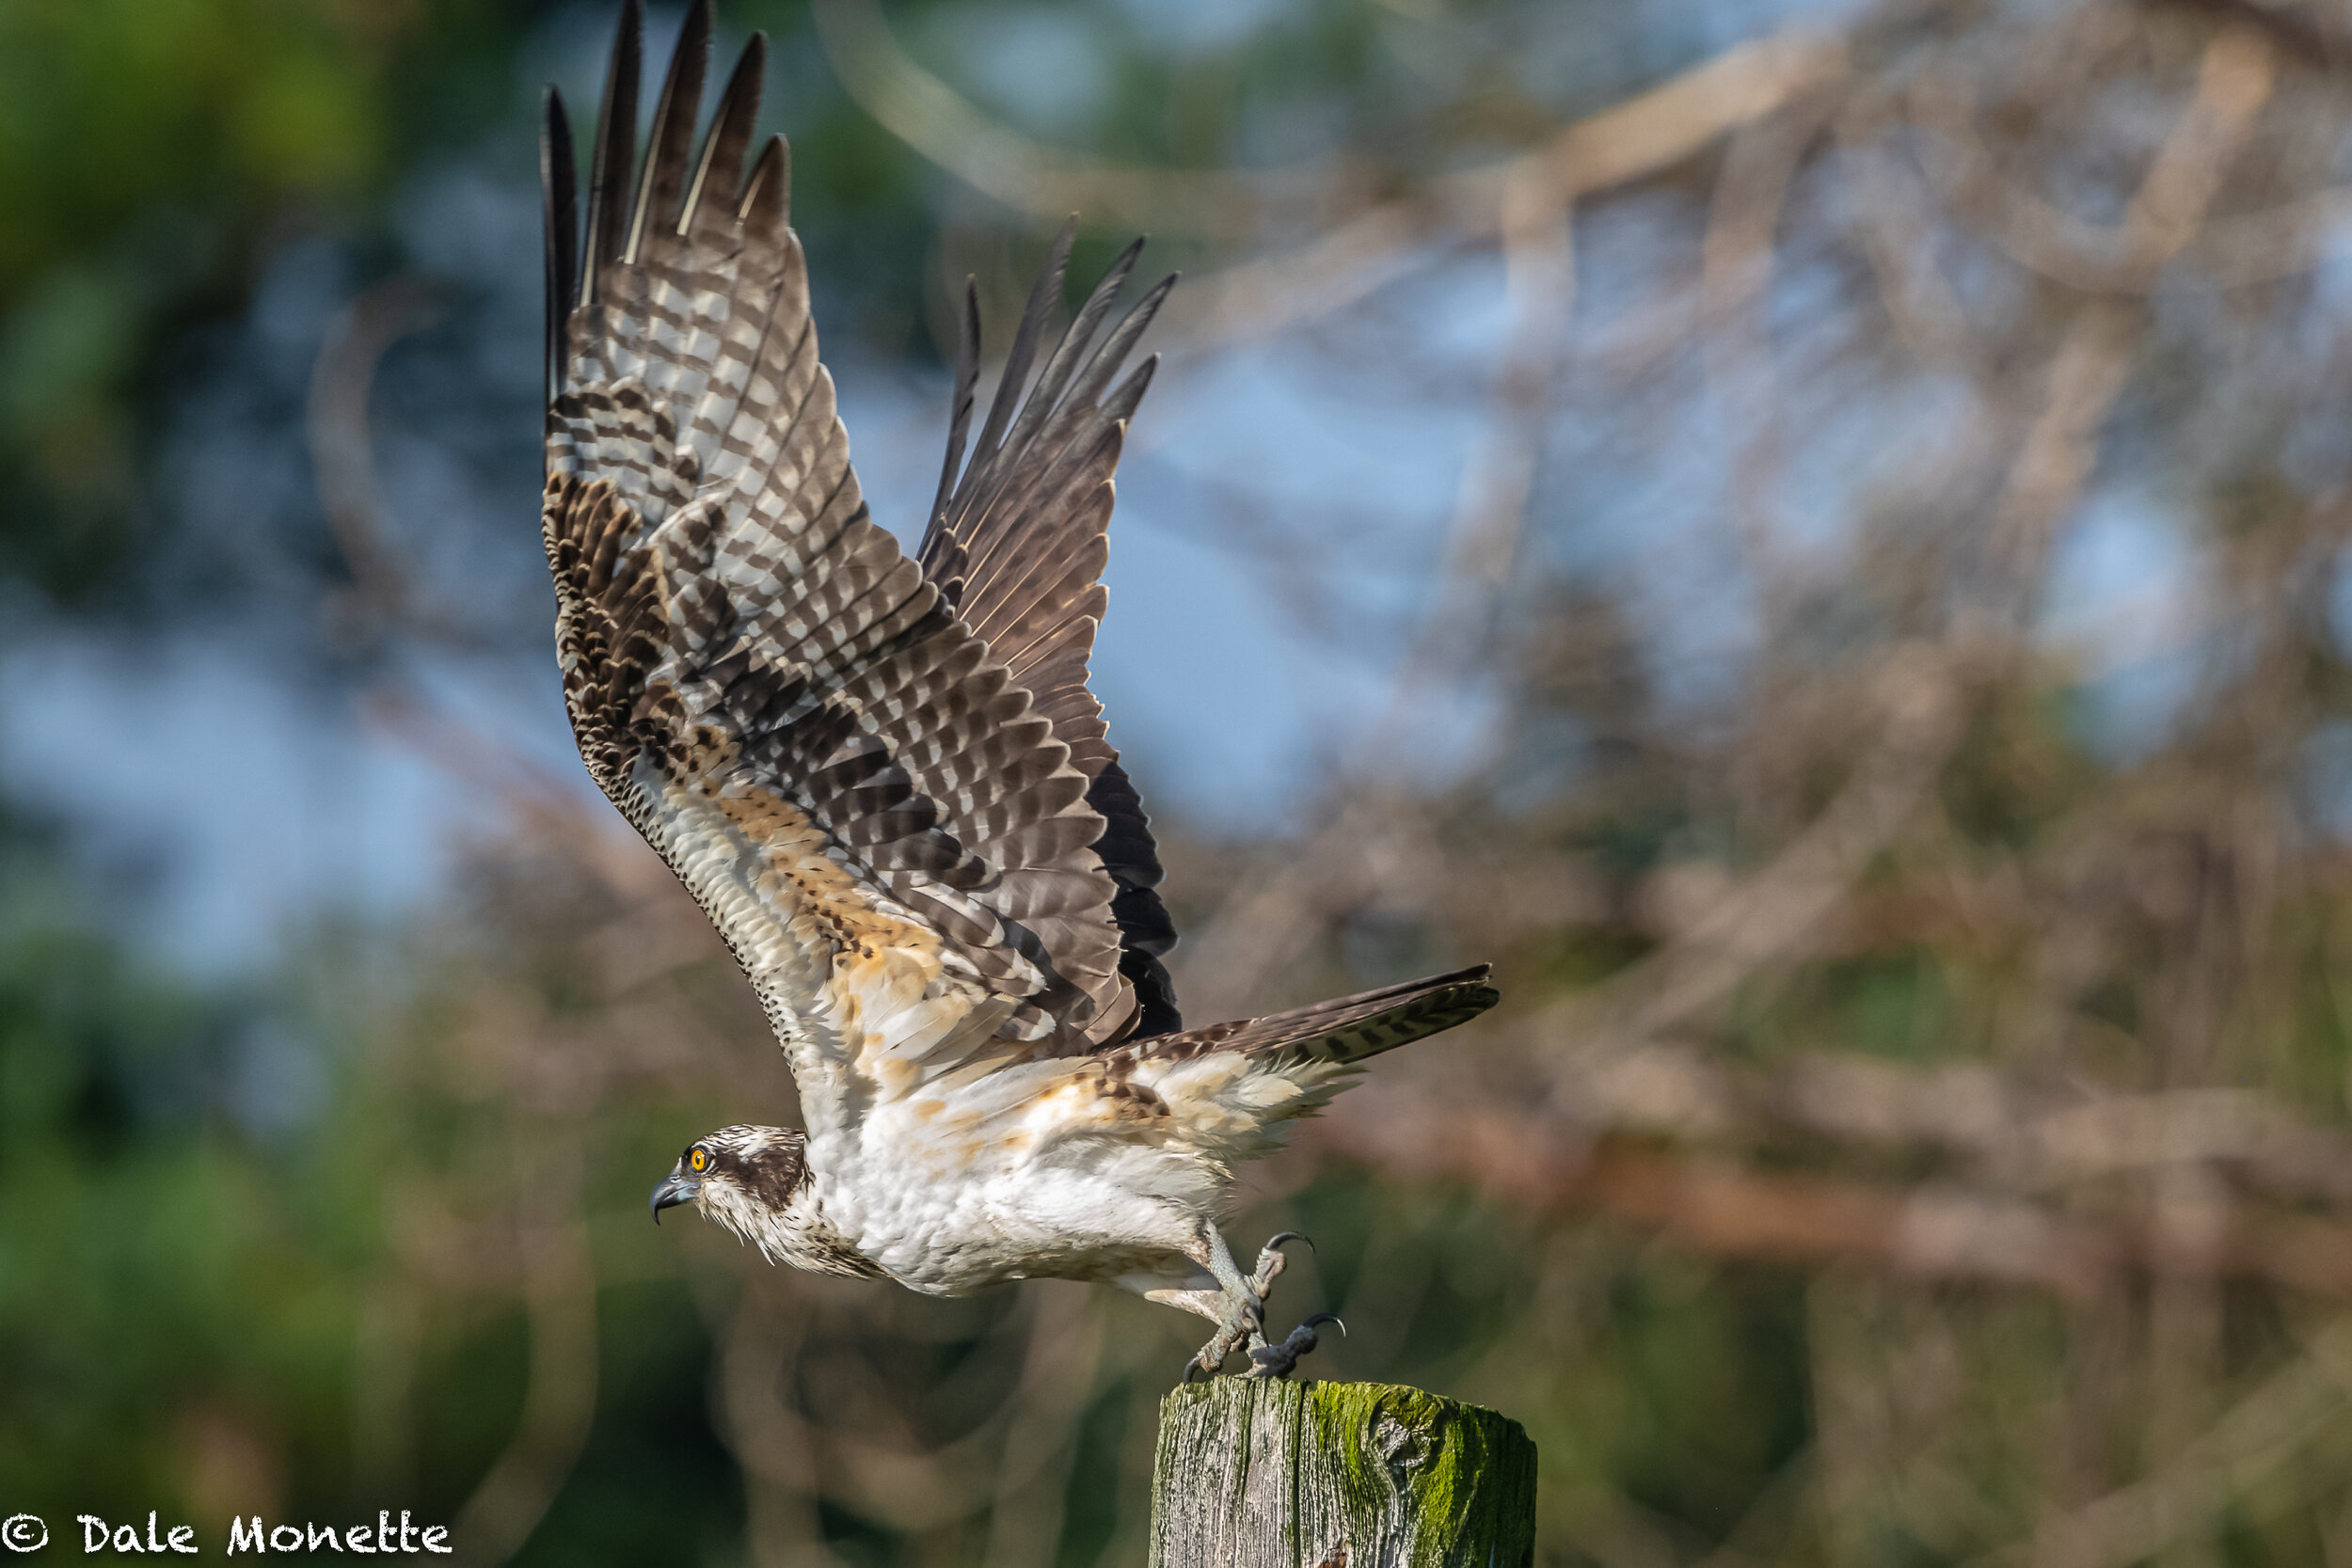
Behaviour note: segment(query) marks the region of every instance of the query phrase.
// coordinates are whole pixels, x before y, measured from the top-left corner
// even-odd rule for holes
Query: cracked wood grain
[[[1225,1379],[1175,1390],[1162,1402],[1150,1561],[1156,1568],[1520,1568],[1533,1562],[1536,1450],[1518,1423],[1489,1410],[1396,1386]]]

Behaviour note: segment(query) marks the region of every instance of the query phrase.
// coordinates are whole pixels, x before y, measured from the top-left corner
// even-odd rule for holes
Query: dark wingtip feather
[[[780,134],[769,138],[746,181],[737,207],[737,222],[753,226],[755,216],[761,228],[780,228],[787,221],[790,176],[788,145]]]
[[[699,156],[692,181],[680,206],[677,233],[687,233],[705,200],[713,197],[730,206],[738,198],[743,175],[743,160],[751,141],[763,91],[767,44],[765,32],[755,32],[747,41],[721,98]]]
[[[1100,325],[1134,269],[1145,243],[1139,236],[1120,251],[1098,281],[1039,376],[1020,417],[1006,443],[1016,448],[1038,430],[1059,404],[1073,377],[1081,373],[1081,366],[1092,362],[1088,353]]]
[[[1066,220],[1050,247],[1046,262],[1034,284],[975,451],[973,462],[976,469],[993,456],[1008,429],[1026,382],[1040,339],[1061,296],[1069,258],[1077,231],[1077,216],[1073,214]]]
[[[540,158],[543,198],[546,302],[545,392],[550,405],[561,392],[565,354],[564,326],[576,290],[578,230],[577,170],[567,112],[560,92],[550,84],[544,95]]]
[[[696,119],[709,55],[712,22],[711,0],[695,0],[684,21],[656,108],[647,152],[636,190],[623,259],[632,262],[641,259],[645,236],[659,225],[673,223],[686,183]]]
[[[1103,405],[1109,416],[1117,423],[1123,426],[1131,420],[1139,403],[1152,383],[1161,360],[1161,356],[1155,353],[1141,362],[1123,383],[1120,385]]]
[[[1106,339],[1079,379],[1073,399],[1082,404],[1095,403],[1164,304],[1178,280],[1178,275],[1171,273],[1145,293]]]
[[[582,305],[594,300],[597,275],[604,265],[619,258],[628,225],[627,209],[635,140],[637,87],[642,65],[643,19],[640,0],[624,0],[600,107],[592,171],[579,298]]]
[[[1109,302],[1121,290],[1139,260],[1148,241],[1139,234],[1118,253],[1098,282],[1088,302],[1089,309],[1099,301],[1105,310]]]
[[[980,344],[979,309],[976,278],[967,277],[951,400],[950,431],[938,491],[932,510],[930,531],[936,532],[942,526],[960,469],[976,397]],[[930,541],[927,537],[925,554],[928,558]]]

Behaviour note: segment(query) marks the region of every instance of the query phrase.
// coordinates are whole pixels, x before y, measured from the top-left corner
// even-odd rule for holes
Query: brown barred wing
[[[550,93],[545,150],[550,293],[545,539],[559,594],[558,643],[573,725],[590,771],[691,889],[756,981],[806,1080],[805,1042],[827,1033],[836,1054],[974,1038],[959,1020],[985,1022],[989,1037],[1052,1053],[1124,1025],[1135,1002],[1119,971],[1112,882],[1091,847],[1104,831],[1070,749],[1005,664],[866,512],[810,319],[805,258],[787,220],[788,154],[775,137],[745,172],[764,52],[752,40],[698,146],[693,135],[710,27],[707,0],[691,8],[638,166],[633,118],[640,15],[628,0],[596,131],[581,236],[567,225],[577,206],[563,104]]]
[[[1034,701],[1089,783],[1087,801],[1105,824],[1092,848],[1119,888],[1112,907],[1120,938],[1120,967],[1137,997],[1135,1037],[1157,1036],[1182,1028],[1171,982],[1160,959],[1176,943],[1175,928],[1156,891],[1164,875],[1138,794],[1110,744],[1101,705],[1089,689],[1089,660],[1107,598],[1102,578],[1123,434],[1157,366],[1150,357],[1120,378],[1123,365],[1176,279],[1171,277],[1152,287],[1107,333],[1102,330],[1142,250],[1139,239],[1120,255],[1039,367],[1061,296],[1075,220],[1058,234],[1029,299],[991,404],[966,463],[965,443],[977,390],[980,323],[976,291],[968,286],[948,449],[934,510],[918,557],[925,572]],[[1042,928],[1050,951],[1058,951],[1057,931]]]

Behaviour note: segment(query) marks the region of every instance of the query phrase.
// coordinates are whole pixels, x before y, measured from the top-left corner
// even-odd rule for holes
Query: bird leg
[[[1191,1252],[1193,1260],[1208,1270],[1222,1292],[1217,1314],[1217,1331],[1186,1365],[1186,1382],[1196,1370],[1214,1376],[1229,1354],[1246,1343],[1252,1349],[1264,1344],[1263,1293],[1255,1288],[1253,1278],[1242,1275],[1221,1232],[1213,1225],[1203,1225]]]
[[[1248,1351],[1252,1366],[1244,1376],[1263,1378],[1287,1378],[1295,1368],[1298,1358],[1311,1352],[1319,1344],[1314,1329],[1323,1323],[1337,1323],[1344,1336],[1346,1326],[1332,1313],[1320,1313],[1310,1317],[1279,1344],[1258,1339]],[[1270,1291],[1274,1280],[1286,1267],[1287,1258],[1281,1249],[1290,1242],[1303,1242],[1313,1251],[1312,1240],[1295,1232],[1281,1232],[1269,1239],[1261,1249],[1250,1283],[1262,1302]]]
[[[1246,1345],[1254,1367],[1248,1375],[1287,1377],[1300,1356],[1311,1351],[1318,1342],[1312,1329],[1318,1323],[1337,1320],[1327,1314],[1309,1320],[1279,1345],[1269,1343],[1264,1333],[1264,1299],[1288,1261],[1282,1248],[1292,1241],[1312,1242],[1295,1232],[1282,1232],[1268,1240],[1260,1250],[1252,1275],[1242,1275],[1220,1232],[1205,1225],[1195,1259],[1208,1270],[1222,1290],[1217,1332],[1186,1365],[1187,1382],[1196,1370],[1214,1376],[1228,1355]]]

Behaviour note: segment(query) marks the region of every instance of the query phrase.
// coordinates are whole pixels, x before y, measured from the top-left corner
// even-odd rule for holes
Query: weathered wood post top
[[[1398,1386],[1230,1377],[1176,1389],[1163,1401],[1154,1481],[1150,1568],[1526,1568],[1532,1564],[1537,1451],[1519,1424],[1495,1412]]]

